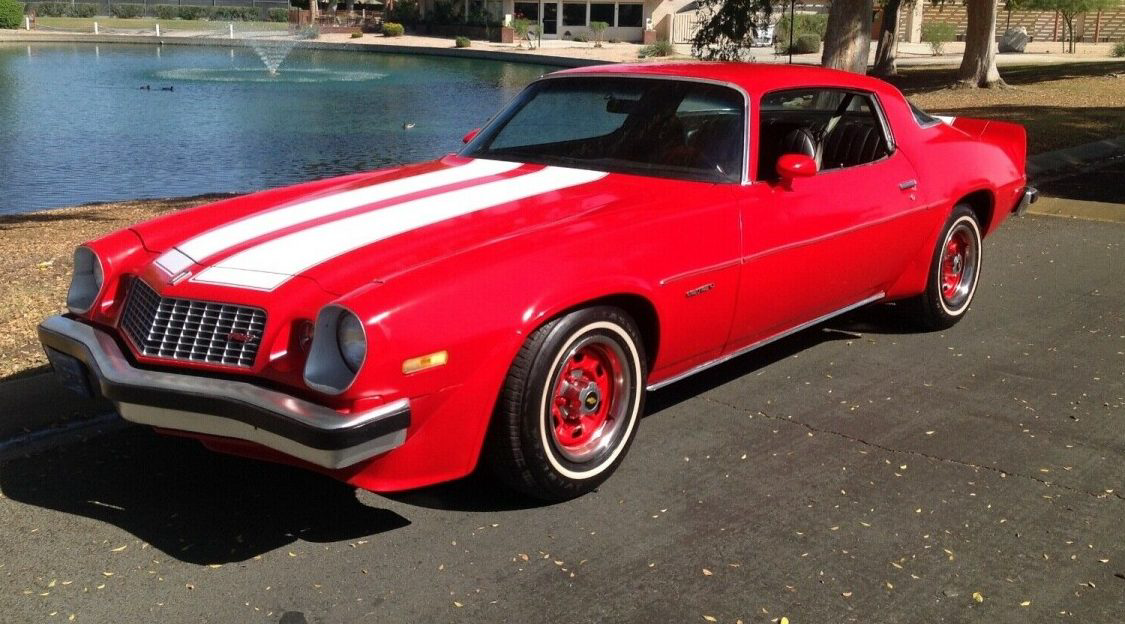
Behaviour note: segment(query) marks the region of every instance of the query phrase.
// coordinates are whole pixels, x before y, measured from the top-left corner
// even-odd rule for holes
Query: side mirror
[[[463,137],[462,142],[466,144],[473,140],[477,136],[481,130],[481,128],[475,128],[469,132]]]
[[[780,157],[776,166],[776,170],[784,187],[788,190],[792,190],[794,179],[814,176],[817,172],[817,168],[815,160],[810,156],[803,154],[785,154]]]

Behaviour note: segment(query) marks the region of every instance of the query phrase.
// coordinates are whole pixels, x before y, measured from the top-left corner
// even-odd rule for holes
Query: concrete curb
[[[467,58],[544,65],[568,68],[613,63],[605,60],[575,58],[562,56],[531,54],[498,50],[484,50],[468,48],[445,48],[388,44],[377,42],[349,43],[342,42],[294,41],[296,48],[373,53],[382,53]],[[219,37],[159,37],[148,35],[101,34],[97,35],[80,33],[53,35],[34,33],[21,34],[0,34],[0,42],[11,43],[100,43],[193,46],[245,47],[268,40],[254,39],[234,39]]]
[[[1029,178],[1037,178],[1064,170],[1081,166],[1125,154],[1125,135],[1109,138],[1094,142],[1035,155],[1029,158],[1027,169]]]

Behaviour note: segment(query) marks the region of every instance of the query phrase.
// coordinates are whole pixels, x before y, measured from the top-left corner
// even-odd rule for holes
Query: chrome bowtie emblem
[[[252,332],[247,332],[235,331],[230,333],[226,336],[228,342],[240,343],[244,344],[253,341],[257,336]]]

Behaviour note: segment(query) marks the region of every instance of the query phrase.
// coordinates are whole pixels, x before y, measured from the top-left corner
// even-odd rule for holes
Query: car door
[[[830,89],[805,90],[776,93],[763,97],[759,123],[758,154],[771,162],[759,162],[759,181],[748,187],[741,208],[743,223],[742,273],[729,350],[736,350],[820,318],[881,297],[882,291],[902,272],[914,245],[909,216],[915,212],[915,172],[903,153],[896,151],[876,99],[870,94]],[[796,150],[821,161],[817,174],[784,184],[771,174],[778,155]]]

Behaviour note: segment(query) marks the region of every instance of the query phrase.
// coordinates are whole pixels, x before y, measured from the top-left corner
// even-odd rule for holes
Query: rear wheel
[[[579,310],[548,322],[529,337],[510,368],[493,419],[486,459],[492,468],[506,483],[525,493],[546,500],[566,500],[587,493],[605,481],[622,460],[635,435],[643,403],[646,373],[643,345],[634,322],[618,308],[601,306]]]
[[[955,208],[946,224],[933,255],[926,291],[920,300],[922,325],[927,329],[938,330],[953,326],[962,318],[972,302],[980,275],[982,241],[979,223],[975,214],[968,206],[960,205]]]

